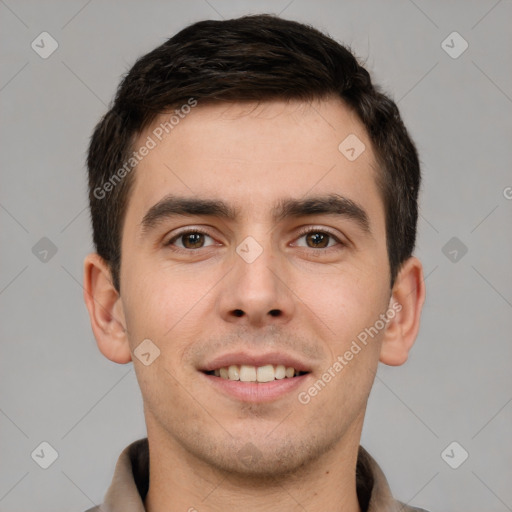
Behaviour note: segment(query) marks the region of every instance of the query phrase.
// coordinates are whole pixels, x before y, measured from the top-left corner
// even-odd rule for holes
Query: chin
[[[221,472],[225,472],[233,483],[237,480],[253,480],[255,485],[259,483],[268,485],[270,481],[283,480],[292,475],[298,475],[306,470],[326,452],[330,449],[325,437],[319,445],[310,439],[290,440],[290,436],[284,439],[274,438],[270,441],[266,434],[259,439],[245,440],[236,441],[231,439],[230,446],[218,446],[213,451],[209,450],[201,454],[195,453],[210,466]]]

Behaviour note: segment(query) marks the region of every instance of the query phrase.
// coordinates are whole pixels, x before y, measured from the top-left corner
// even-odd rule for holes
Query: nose
[[[279,258],[272,252],[272,248],[268,245],[259,244],[255,239],[250,239],[246,245],[242,242],[233,255],[233,265],[232,269],[221,282],[220,296],[217,303],[221,317],[228,322],[260,327],[267,325],[286,324],[293,316],[295,307],[292,290],[288,281],[284,264],[279,264]]]

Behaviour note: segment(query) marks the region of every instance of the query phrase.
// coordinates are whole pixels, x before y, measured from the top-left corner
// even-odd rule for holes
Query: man
[[[344,512],[417,510],[395,500],[380,467],[359,444],[367,401],[379,362],[389,365],[403,365],[417,335],[425,292],[421,263],[414,256],[420,171],[416,149],[401,121],[396,105],[372,85],[369,75],[347,49],[309,26],[265,14],[229,20],[196,22],[136,62],[119,87],[114,104],[95,129],[88,153],[90,203],[96,251],[84,260],[84,296],[99,349],[109,359],[123,365],[132,360],[142,393],[148,437],[129,445],[121,455],[103,505],[90,510],[133,512],[302,510]]]

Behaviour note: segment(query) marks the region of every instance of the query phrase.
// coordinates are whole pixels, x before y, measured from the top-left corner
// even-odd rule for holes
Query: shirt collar
[[[147,437],[133,442],[122,451],[116,465],[112,482],[106,494],[102,511],[106,507],[109,512],[145,512],[144,503],[149,484],[149,449]],[[363,447],[359,446],[358,456],[356,468],[356,482],[358,499],[362,512],[398,512],[421,511],[408,506],[394,499],[385,476],[376,462]],[[97,510],[93,508],[86,512]]]

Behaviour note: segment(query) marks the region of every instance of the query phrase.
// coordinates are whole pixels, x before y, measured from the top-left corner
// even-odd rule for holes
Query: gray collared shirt
[[[117,462],[111,484],[106,493],[103,504],[90,508],[85,512],[145,512],[144,502],[149,486],[149,452],[148,439],[144,438],[132,443],[123,450]],[[360,506],[362,512],[428,512],[423,509],[415,508],[394,499],[384,474],[376,462],[361,445],[359,448],[356,472],[357,493]]]

